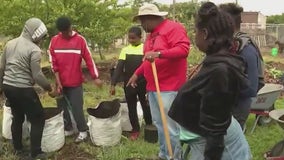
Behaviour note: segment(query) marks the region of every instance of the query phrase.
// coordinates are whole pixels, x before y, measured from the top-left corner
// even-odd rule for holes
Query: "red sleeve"
[[[91,55],[91,53],[88,47],[85,39],[83,37],[82,40],[82,44],[83,42],[82,47],[83,45],[82,50],[82,56],[84,60],[85,61],[90,73],[92,78],[95,79],[99,77],[98,71]]]
[[[161,55],[161,58],[184,58],[188,56],[189,52],[190,45],[190,41],[187,35],[187,33],[184,27],[180,25],[176,25],[166,36],[166,38],[168,41],[169,47],[170,49],[160,51]]]
[[[144,63],[146,62],[144,62],[136,69],[135,73],[137,76],[145,74],[144,73]]]
[[[49,46],[49,60],[51,63],[51,67],[54,73],[57,72],[58,72],[58,66],[55,55],[53,44],[55,40],[56,39],[52,38]]]

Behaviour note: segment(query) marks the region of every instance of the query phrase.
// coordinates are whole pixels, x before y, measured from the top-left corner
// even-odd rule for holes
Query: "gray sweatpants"
[[[73,130],[71,118],[69,113],[69,109],[70,110],[72,114],[77,125],[78,130],[81,132],[88,130],[88,127],[85,118],[83,110],[83,90],[82,86],[77,86],[79,87],[63,87],[63,94],[66,98],[66,100],[64,97],[59,99],[57,99],[57,105],[58,107],[63,109],[64,112],[63,117],[64,115],[64,120],[65,130],[68,131]],[[68,102],[67,102],[68,100],[70,105],[69,107]]]

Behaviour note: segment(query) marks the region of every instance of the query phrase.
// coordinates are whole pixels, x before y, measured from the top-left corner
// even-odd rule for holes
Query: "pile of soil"
[[[100,79],[104,81],[109,82],[110,80],[110,70],[112,67],[112,63],[114,62],[110,61],[106,61],[108,62],[102,62],[96,63],[96,66],[98,70]],[[54,75],[50,66],[45,66],[47,67],[42,67],[42,71],[46,77],[52,79],[50,78],[54,78]],[[86,66],[82,66],[84,67],[82,68],[85,80],[91,80],[91,76],[90,76],[88,68]]]
[[[102,62],[96,63],[96,66],[98,70],[100,79],[104,81],[105,82],[109,82],[110,80],[110,70],[112,67],[112,62],[110,61],[106,61],[108,62]],[[84,78],[87,80],[91,80],[91,76],[90,76],[88,68],[84,67],[83,66],[83,70]]]
[[[55,107],[57,108],[53,107],[47,107],[45,108],[44,109],[44,119],[46,120],[51,118],[59,114],[62,110],[62,109]]]
[[[77,146],[79,145],[69,144],[65,144],[61,151],[57,154],[56,159],[61,160],[96,160],[96,158],[92,155],[86,152],[82,149]]]
[[[280,78],[282,77],[273,77],[275,76],[268,71],[273,68],[274,68],[281,71],[284,71],[284,64],[279,62],[267,62],[265,66],[265,82],[268,83],[282,84],[282,83]]]

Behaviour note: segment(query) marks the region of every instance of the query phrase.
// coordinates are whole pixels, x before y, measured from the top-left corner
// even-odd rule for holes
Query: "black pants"
[[[138,97],[142,107],[144,119],[147,125],[152,124],[152,119],[149,105],[146,99],[146,82],[144,79],[143,81],[139,81],[136,88],[131,87],[133,86],[127,86],[129,87],[124,86],[124,88],[125,96],[128,108],[129,114],[130,123],[131,123],[133,129],[131,130],[134,132],[138,132],[140,129],[140,127],[137,112],[137,95]],[[123,83],[126,84],[128,83]]]
[[[63,90],[64,97],[65,95],[67,99],[63,98],[57,100],[57,105],[59,108],[63,108],[64,112],[63,114],[64,118],[64,120],[65,130],[69,131],[73,129],[72,127],[72,123],[69,111],[70,110],[72,114],[77,125],[78,130],[81,132],[87,131],[88,129],[83,110],[83,90],[82,86],[78,86],[80,87],[64,87]],[[71,106],[68,106],[68,101],[67,103],[68,100],[70,104],[69,105]]]
[[[249,115],[250,109],[251,104],[252,102],[251,98],[242,98],[244,99],[240,99],[237,106],[234,108],[233,109],[233,115],[235,118],[239,123],[243,130],[244,128],[244,126]]]
[[[13,117],[12,122],[12,126],[11,126],[13,145],[15,150],[20,150],[23,148],[22,141],[22,125],[24,121],[26,115],[28,120],[31,124],[30,140],[31,146],[31,156],[33,157],[42,151],[41,148],[41,143],[43,130],[45,122],[44,118],[44,114],[42,105],[37,94],[33,88],[19,88],[7,85],[3,86],[4,93],[10,103],[10,105]]]

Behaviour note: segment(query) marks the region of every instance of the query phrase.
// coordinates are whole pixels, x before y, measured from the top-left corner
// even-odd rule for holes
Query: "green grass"
[[[204,56],[204,53],[200,52],[202,51],[199,51],[197,47],[193,46],[190,50],[190,53],[187,59],[189,65],[194,65],[199,64],[202,60]]]
[[[144,158],[154,155],[158,152],[158,148],[157,144],[151,144],[143,141],[143,131],[141,136],[138,141],[133,142],[129,140],[123,136],[121,140],[121,143],[113,147],[105,147],[103,148],[99,147],[95,147],[91,142],[78,145],[78,147],[82,152],[89,153],[93,159],[102,160],[123,160],[127,158],[134,157],[139,157]],[[87,117],[86,109],[89,107],[95,107],[100,101],[113,99],[116,98],[121,98],[123,91],[121,87],[117,86],[117,96],[109,96],[108,90],[110,86],[106,85],[100,89],[95,87],[93,83],[89,82],[89,83],[84,84],[84,109]],[[13,160],[17,158],[12,154],[12,147],[9,141],[4,141],[0,140],[0,160]],[[40,96],[43,105],[47,107],[54,106],[56,103],[54,99],[50,98],[46,93]],[[51,159],[56,159],[66,151],[59,151],[50,155],[54,158]],[[73,138],[67,138],[65,145],[72,144],[73,146]],[[2,123],[2,109],[0,109],[0,119]],[[29,142],[25,140],[25,144],[29,145]],[[0,130],[2,135],[2,127]],[[74,158],[79,155],[74,155]]]
[[[113,147],[96,147],[90,143],[84,143],[77,146],[81,151],[81,152],[90,154],[92,158],[90,159],[105,160],[124,160],[131,157],[144,158],[155,155],[158,151],[158,145],[144,142],[143,137],[143,131],[142,134],[138,141],[133,142],[124,137],[121,139],[121,143]],[[246,136],[250,145],[254,160],[263,160],[263,154],[279,141],[283,139],[283,131],[276,123],[272,123],[264,126],[257,126],[253,134],[250,134],[250,130],[253,124],[254,120],[254,115],[250,115],[247,123],[247,127],[248,131],[246,134]],[[106,85],[101,89],[96,88],[91,82],[84,84],[84,105],[84,109],[89,107],[93,107],[103,100],[107,100],[122,96],[123,91],[121,87],[117,87],[117,96],[109,96],[108,91],[108,86]],[[0,151],[0,160],[13,160],[17,158],[12,155],[12,147],[10,143],[6,141],[0,141],[2,148]],[[44,106],[55,106],[55,100],[51,98],[46,95],[42,95],[41,99]],[[51,159],[56,159],[64,154],[64,146],[62,150],[51,154],[53,158]],[[280,99],[276,101],[276,108],[284,108],[284,99]],[[67,146],[73,145],[73,138],[67,138],[66,143]],[[0,119],[2,122],[2,109],[0,109]],[[26,144],[30,144],[27,141]],[[75,157],[79,155],[74,155]]]
[[[251,129],[255,119],[255,115],[250,115],[250,116],[247,122],[247,128],[246,137],[248,141],[254,158],[252,159],[256,160],[260,160],[264,159],[263,154],[268,151],[278,142],[284,138],[283,134],[284,130],[280,128],[277,123],[273,122],[267,125],[263,126],[257,126],[255,130],[252,135],[250,132]],[[284,99],[282,98],[277,100],[275,104],[276,108],[284,108]]]
[[[274,62],[283,63],[284,58],[281,54],[281,56],[276,56],[276,57],[269,55],[263,55],[264,60],[267,62]]]

